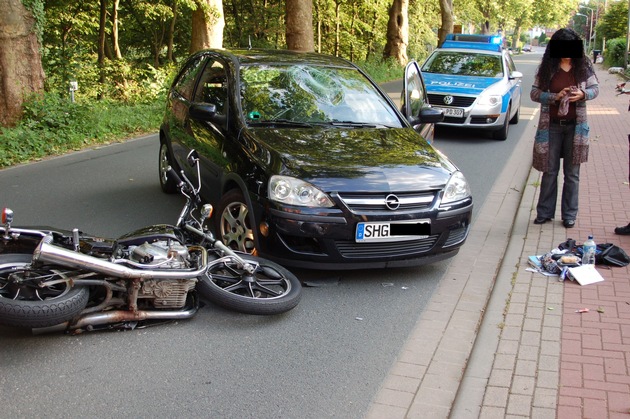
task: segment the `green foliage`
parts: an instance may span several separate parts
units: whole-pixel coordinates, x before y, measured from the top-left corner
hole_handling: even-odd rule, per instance
[[[619,38],[611,39],[606,42],[606,53],[604,56],[604,63],[606,67],[623,67],[625,59],[624,57],[626,46],[626,38]]]
[[[596,30],[599,36],[601,36],[611,40],[615,38],[625,37],[627,32],[628,18],[628,1],[617,1],[616,2],[609,4],[607,13],[602,16],[596,26]]]
[[[164,98],[141,104],[128,105],[109,101],[93,101],[82,103],[73,103],[56,93],[47,93],[40,96],[33,96],[24,105],[24,116],[20,124],[13,128],[0,128],[0,168],[31,160],[62,153],[101,143],[116,141],[137,134],[157,131],[163,115]]]

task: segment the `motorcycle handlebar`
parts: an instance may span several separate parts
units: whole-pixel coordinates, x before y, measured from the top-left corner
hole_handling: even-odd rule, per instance
[[[170,165],[167,169],[167,176],[172,178],[175,182],[177,185],[177,189],[181,189],[186,185],[185,183],[177,173]]]

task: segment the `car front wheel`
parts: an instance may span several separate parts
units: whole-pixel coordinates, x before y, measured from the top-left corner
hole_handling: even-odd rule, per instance
[[[224,194],[221,199],[218,206],[218,216],[216,219],[216,230],[223,243],[234,250],[256,255],[257,253],[255,245],[254,233],[250,222],[249,215],[250,210],[247,205],[245,198],[240,190],[234,189]]]

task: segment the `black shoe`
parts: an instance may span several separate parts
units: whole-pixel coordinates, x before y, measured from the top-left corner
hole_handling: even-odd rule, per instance
[[[566,228],[573,228],[575,225],[575,220],[563,220],[563,226]]]
[[[628,225],[621,227],[616,227],[614,231],[616,233],[614,234],[623,235],[630,235],[630,222]]]
[[[541,217],[536,217],[534,221],[534,224],[543,224],[549,221],[551,221],[551,218]]]

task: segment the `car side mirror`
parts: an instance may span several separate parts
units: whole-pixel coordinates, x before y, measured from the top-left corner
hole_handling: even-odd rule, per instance
[[[410,123],[414,126],[423,123],[436,123],[444,121],[444,115],[443,111],[435,108],[426,107],[426,108],[421,109],[417,118],[410,118]]]
[[[523,77],[523,73],[519,71],[512,71],[509,76],[509,79],[518,79]]]
[[[195,119],[207,121],[211,120],[215,116],[217,112],[216,105],[212,104],[202,103],[193,103],[189,108],[189,113],[190,117]]]

